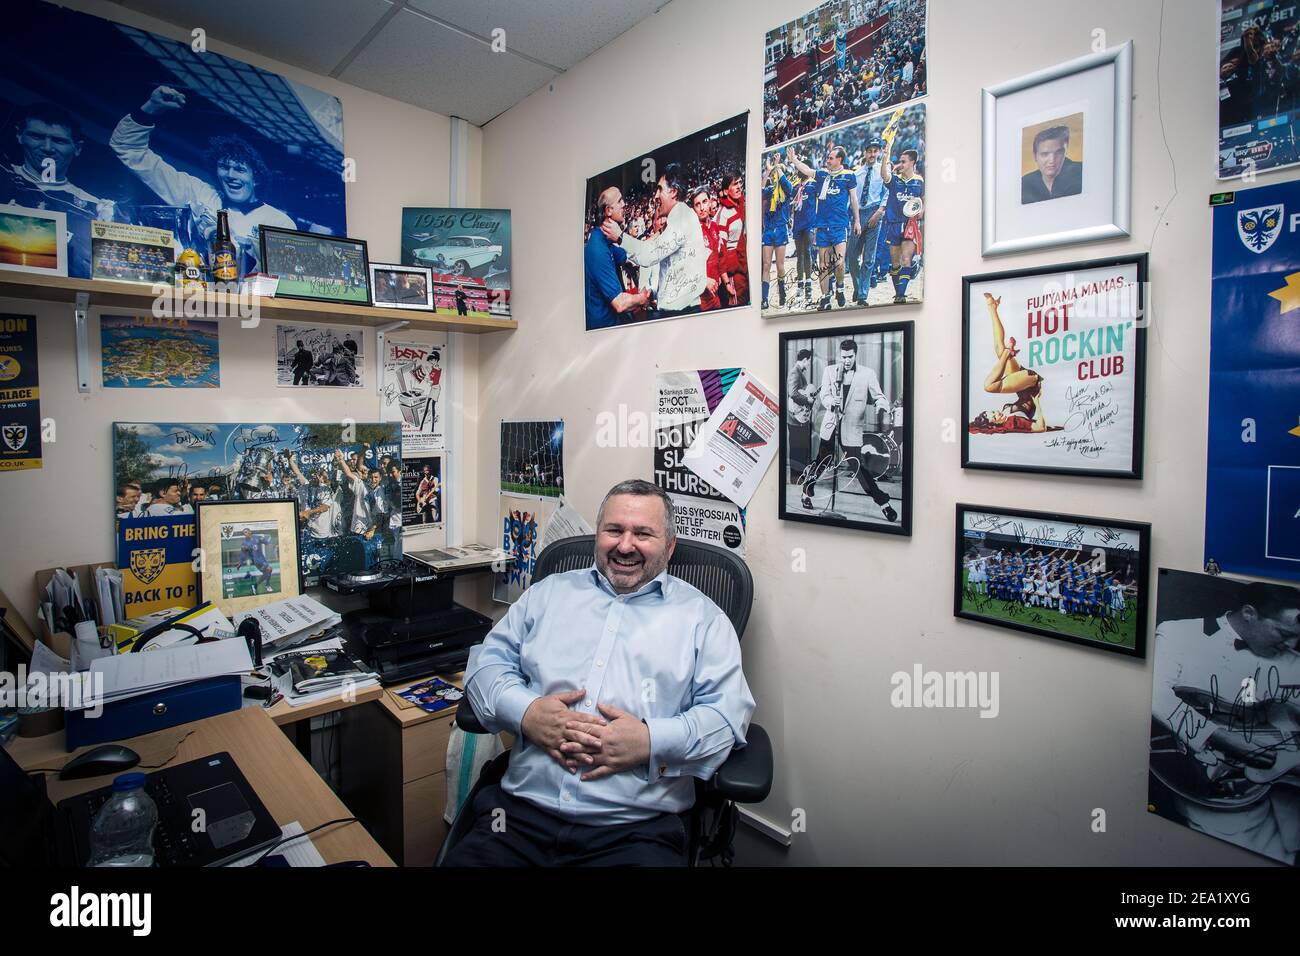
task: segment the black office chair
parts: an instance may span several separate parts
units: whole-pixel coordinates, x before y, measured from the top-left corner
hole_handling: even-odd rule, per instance
[[[729,866],[734,855],[733,842],[738,813],[735,803],[757,803],[766,799],[773,781],[773,761],[770,740],[763,728],[751,722],[746,735],[746,747],[733,750],[710,781],[695,780],[696,802],[692,808],[687,859],[691,866],[704,862]],[[752,606],[753,578],[742,559],[719,547],[679,540],[667,571],[692,585],[714,601],[730,620],[739,639],[743,637]],[[595,537],[587,535],[564,539],[548,545],[538,558],[533,577],[534,584],[548,575],[593,566]],[[476,784],[460,808],[434,865],[442,865],[447,854],[473,827],[471,808],[479,789],[498,783],[505,775],[509,758],[508,750],[485,765]],[[466,697],[460,701],[456,715],[457,726],[470,733],[485,733]]]

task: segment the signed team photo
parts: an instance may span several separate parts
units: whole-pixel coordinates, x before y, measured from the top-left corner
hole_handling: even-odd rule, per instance
[[[1150,524],[960,504],[956,506],[955,616],[1141,658],[1145,656]]]
[[[912,519],[911,447],[913,322],[783,333],[780,338],[783,438],[780,448],[780,519],[910,536]]]
[[[963,278],[963,403],[962,466],[969,468],[1127,478],[1142,477],[1146,342],[1145,301],[1147,255],[1140,255]]]
[[[588,331],[746,306],[752,301],[746,235],[746,144],[748,116],[746,112],[635,157],[587,180],[584,231],[585,326]]]

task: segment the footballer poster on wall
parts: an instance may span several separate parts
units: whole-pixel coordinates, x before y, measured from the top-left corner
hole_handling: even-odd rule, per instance
[[[1297,734],[1295,693],[1300,681],[1295,644],[1300,637],[1300,591],[1296,587],[1160,568],[1154,648],[1148,804],[1149,811],[1186,827],[1294,867],[1298,862],[1300,803],[1296,783],[1300,767],[1300,738]]]
[[[445,405],[441,400],[446,347],[386,339],[380,400],[381,404],[381,421],[401,422],[404,454],[424,453],[445,448],[444,421]]]
[[[251,501],[288,498],[297,500],[301,534],[300,552],[303,573],[313,584],[319,575],[360,570],[401,555],[401,440],[397,424],[272,424],[120,423],[113,424],[113,468],[119,535],[138,518],[190,514],[203,501]]]
[[[751,300],[745,221],[745,167],[748,118],[747,112],[646,152],[587,180],[583,234],[586,330],[593,330],[746,306]]]
[[[763,156],[761,306],[764,317],[918,302],[924,300],[923,251],[926,105],[916,104],[883,113],[767,151]]]
[[[511,316],[511,222],[509,210],[452,208],[404,207],[402,211],[401,265],[429,267],[433,276],[434,305],[437,311],[450,311],[463,316],[507,318]]]
[[[497,575],[494,582],[493,599],[501,603],[513,603],[531,583],[540,550],[539,544],[548,522],[558,505],[558,499],[504,494],[500,495],[500,518],[498,546],[511,556],[506,571]]]
[[[653,467],[655,484],[668,493],[674,502],[677,537],[728,548],[743,557],[745,553],[745,510],[719,492],[686,465],[685,458],[698,433],[719,406],[742,372],[740,368],[663,372],[656,375],[656,406]]]
[[[7,131],[0,173],[0,206],[13,204],[65,213],[68,232],[68,276],[91,277],[93,221],[149,226],[172,233],[180,245],[207,254],[218,211],[226,208],[243,275],[257,269],[261,225],[345,235],[342,108],[338,98],[280,75],[194,45],[188,33],[179,40],[46,3],[8,5],[0,41],[0,82],[6,90],[0,120]]]
[[[865,0],[827,0],[799,18],[766,33],[764,53],[764,143],[769,147],[885,108],[902,104],[927,93],[926,34],[927,0],[892,0],[886,4]]]
[[[1145,294],[1147,255],[1139,255],[963,278],[963,398],[962,467],[1128,478],[1141,478],[1145,369]]]
[[[1300,579],[1300,236],[1300,185],[1291,182],[1235,192],[1235,202],[1214,208],[1212,306],[1210,312],[1210,387],[1205,530],[1205,561],[1215,561],[1221,570],[1268,577]]]
[[[956,506],[955,616],[1137,657],[1145,657],[1150,525],[1141,523],[960,504]]]
[[[564,422],[560,420],[503,420],[501,424],[500,457],[500,488],[502,492],[558,498],[564,491],[563,447],[564,439]]]
[[[1291,166],[1300,162],[1300,128],[1295,111],[1300,104],[1300,76],[1295,67],[1300,51],[1300,5],[1286,0],[1220,0],[1218,162],[1218,178],[1225,179]]]

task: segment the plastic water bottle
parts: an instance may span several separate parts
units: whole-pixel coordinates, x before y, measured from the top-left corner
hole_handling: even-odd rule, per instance
[[[135,772],[118,775],[112,783],[113,794],[97,813],[92,823],[90,836],[91,854],[89,865],[95,867],[151,867],[154,861],[153,832],[158,820],[158,812],[154,801],[144,789],[146,778],[143,773]]]

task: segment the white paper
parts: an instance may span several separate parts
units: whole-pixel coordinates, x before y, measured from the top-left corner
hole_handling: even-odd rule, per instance
[[[237,613],[234,618],[235,628],[246,619],[252,618],[258,621],[261,629],[262,646],[283,642],[311,630],[323,632],[341,621],[340,615],[307,594],[280,600],[249,611]]]
[[[777,396],[747,371],[742,372],[697,435],[684,457],[684,465],[721,494],[742,507],[747,507],[762,477],[776,456],[780,416]]]
[[[48,674],[67,673],[72,669],[70,660],[61,657],[43,642],[38,640],[33,650],[31,661],[28,667],[28,674],[44,673]]]
[[[219,676],[244,673],[254,669],[246,642],[239,637],[172,650],[164,653],[128,653],[100,659],[91,664],[90,675],[102,674],[103,700],[107,702],[145,694],[157,689]]]
[[[549,543],[571,537],[593,534],[594,530],[579,510],[572,506],[562,494],[559,505],[548,521],[540,540],[538,551],[542,552]]]
[[[306,837],[289,842],[270,850],[262,849],[227,864],[230,867],[246,867],[252,865],[265,855],[282,855],[291,867],[324,867],[326,862],[314,845],[310,837]],[[304,833],[304,828],[297,820],[284,825],[281,829],[283,839]],[[329,833],[334,828],[327,828],[321,833]]]

